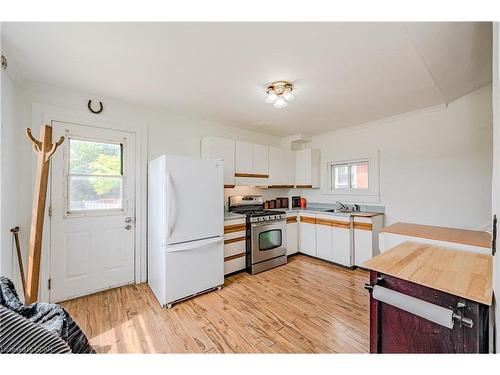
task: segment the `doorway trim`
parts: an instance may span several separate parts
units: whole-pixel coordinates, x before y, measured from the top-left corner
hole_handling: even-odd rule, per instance
[[[136,209],[135,254],[135,267],[134,274],[136,283],[147,282],[147,165],[148,155],[147,151],[148,137],[148,124],[137,124],[123,123],[119,124],[109,116],[101,115],[91,115],[83,111],[68,109],[52,105],[32,103],[32,128],[37,129],[43,124],[50,124],[54,121],[71,123],[91,127],[123,131],[136,134],[136,158],[135,162],[136,174],[136,180],[135,187],[136,191],[135,202]],[[50,274],[51,237],[50,233],[51,221],[49,214],[50,201],[46,207],[43,234],[42,254],[48,255],[42,257],[40,278],[39,301],[50,302],[50,292],[48,285]],[[32,172],[31,181],[33,181],[36,161],[32,156]],[[51,179],[49,179],[48,191],[51,191]]]

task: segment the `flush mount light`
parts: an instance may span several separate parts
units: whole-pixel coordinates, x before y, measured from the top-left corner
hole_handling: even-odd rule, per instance
[[[292,91],[294,90],[293,84],[287,81],[276,81],[271,83],[267,89],[266,103],[274,104],[272,105],[278,109],[285,108],[288,104],[288,102],[294,99],[294,95]]]

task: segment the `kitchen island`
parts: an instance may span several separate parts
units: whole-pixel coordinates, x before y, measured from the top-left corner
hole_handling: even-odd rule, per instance
[[[408,241],[400,244],[364,263],[364,267],[370,270],[370,285],[366,287],[371,290],[370,303],[370,352],[375,353],[487,353],[491,348],[489,337],[489,310],[492,303],[492,267],[493,257],[489,255],[451,249],[424,243]]]

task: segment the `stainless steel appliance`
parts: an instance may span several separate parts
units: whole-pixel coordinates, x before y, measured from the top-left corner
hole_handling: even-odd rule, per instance
[[[292,196],[292,208],[300,208],[300,204],[301,198],[300,196]]]
[[[255,274],[287,263],[286,248],[286,211],[265,210],[263,196],[253,195],[247,196],[237,196],[229,197],[229,211],[245,215],[246,217],[246,265],[248,273]]]

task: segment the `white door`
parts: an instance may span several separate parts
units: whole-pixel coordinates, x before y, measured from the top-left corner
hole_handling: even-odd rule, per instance
[[[211,160],[189,157],[166,155],[165,159],[167,194],[167,244],[173,244],[204,239],[223,235],[224,215],[223,162],[219,160]]]
[[[51,280],[50,301],[56,302],[134,282],[135,234],[135,135],[131,133],[59,122],[53,122],[53,140],[64,135],[63,151],[55,153],[51,160],[51,230],[50,275]]]

